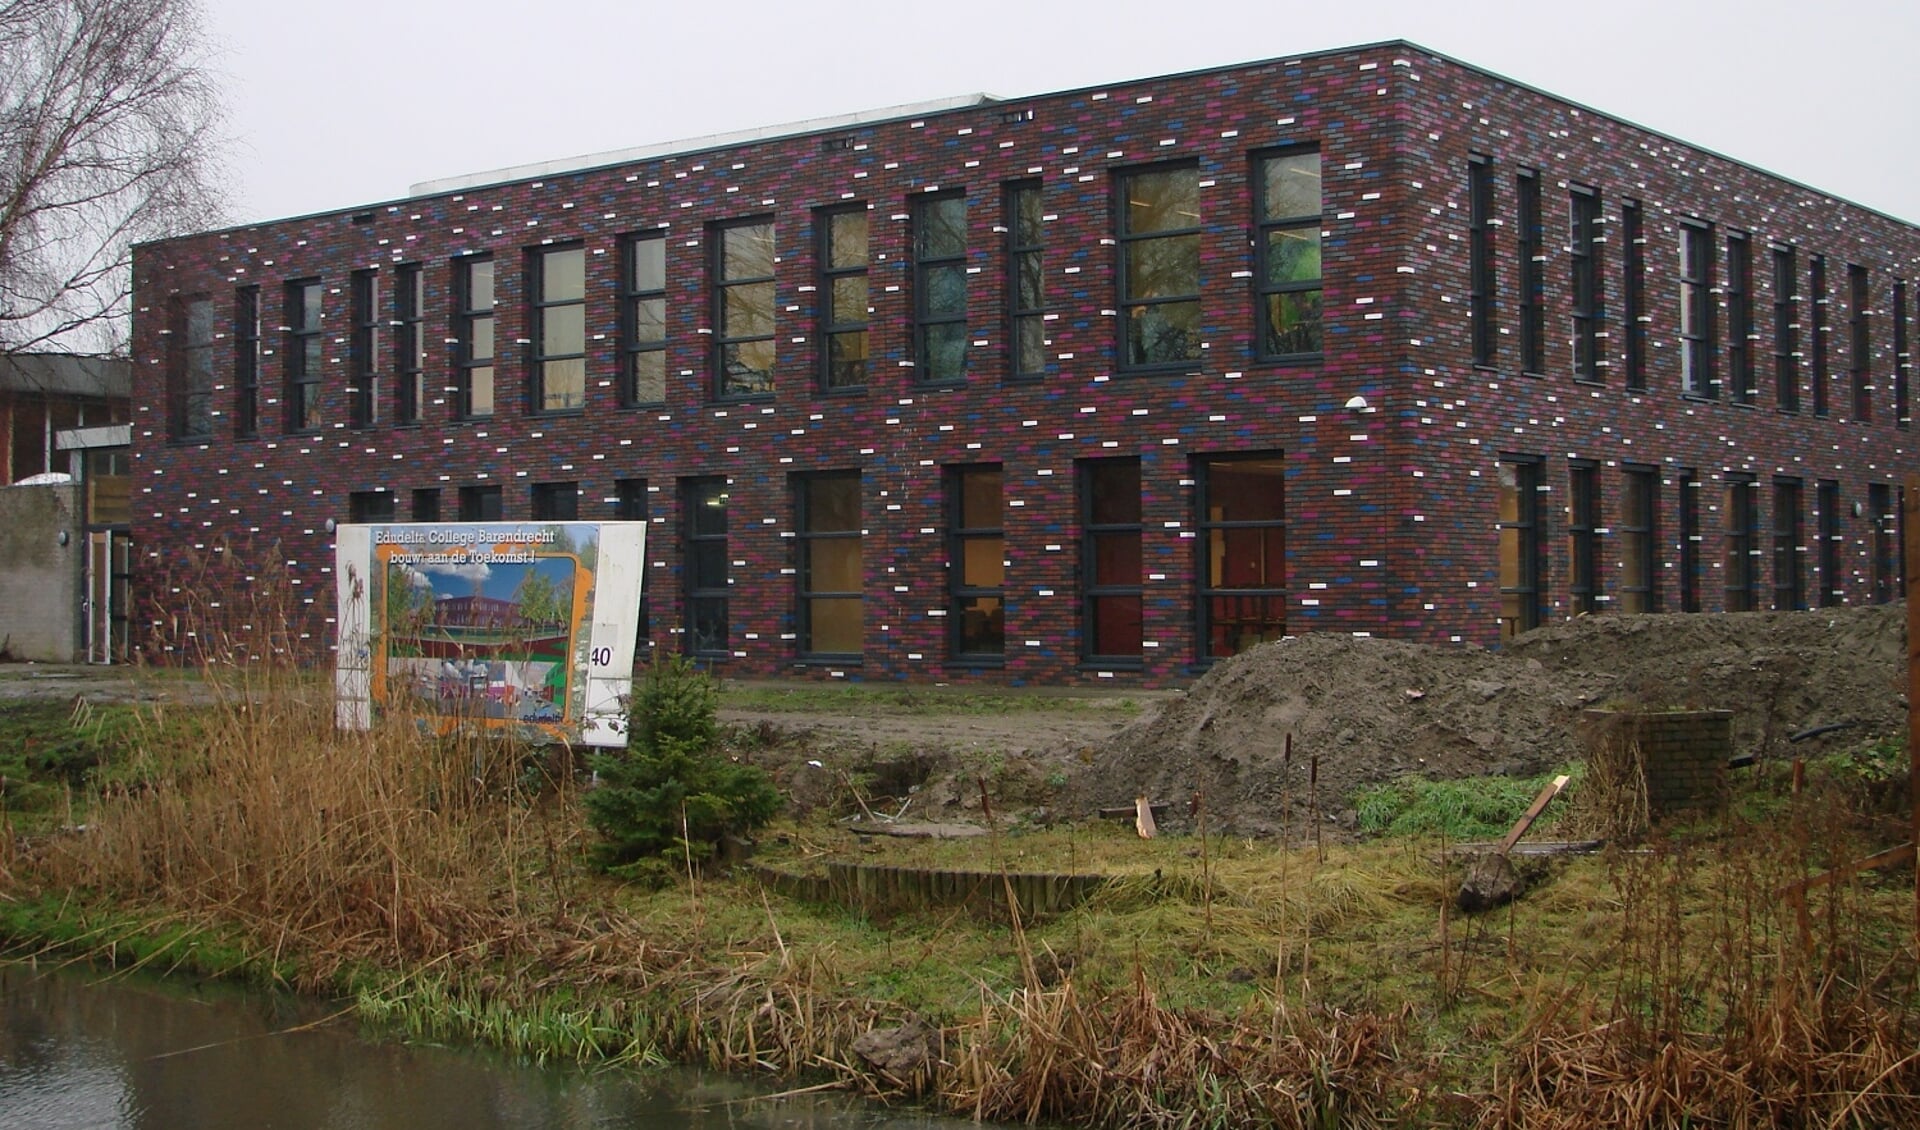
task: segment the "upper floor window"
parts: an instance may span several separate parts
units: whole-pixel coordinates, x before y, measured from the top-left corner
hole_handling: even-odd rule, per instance
[[[1682,221],[1679,230],[1679,287],[1681,354],[1681,392],[1687,396],[1709,398],[1718,395],[1713,363],[1713,244],[1711,226],[1696,221]]]
[[[213,304],[208,298],[196,297],[177,302],[172,308],[169,328],[173,339],[169,353],[168,394],[170,434],[177,439],[207,438],[212,434],[213,409],[212,396]]]
[[[826,212],[819,217],[820,245],[820,284],[819,315],[822,337],[825,341],[823,383],[827,390],[862,388],[867,384],[869,356],[869,214],[864,204]]]
[[[1045,296],[1043,266],[1044,229],[1042,186],[1038,181],[1019,181],[1007,186],[1004,198],[1007,234],[1007,281],[1009,332],[1009,375],[1015,378],[1041,377],[1045,368]]]
[[[1870,298],[1870,283],[1868,270],[1862,266],[1849,264],[1848,268],[1849,282],[1849,358],[1853,399],[1853,418],[1861,422],[1871,422],[1872,408]]]
[[[427,337],[424,320],[425,302],[425,276],[420,264],[404,264],[397,269],[394,290],[395,317],[394,352],[397,390],[396,423],[415,424],[420,422],[427,401],[426,376]]]
[[[368,428],[378,424],[380,417],[379,347],[382,322],[379,301],[379,276],[377,270],[355,270],[350,277],[349,297],[351,334],[350,345],[349,425],[355,428]]]
[[[1200,357],[1200,220],[1197,170],[1189,167],[1171,167],[1123,173],[1119,182],[1120,313],[1123,326],[1122,364],[1130,369],[1181,366]]]
[[[967,353],[967,203],[964,194],[945,194],[917,199],[914,203],[915,362],[918,380],[927,383],[952,383],[964,379]]]
[[[585,250],[576,246],[541,250],[535,260],[534,338],[535,342],[533,403],[537,412],[579,411],[585,404],[586,345]]]
[[[1774,245],[1771,250],[1772,259],[1774,370],[1776,389],[1776,408],[1786,412],[1797,412],[1799,408],[1799,317],[1796,256],[1793,246]]]
[[[1809,288],[1812,296],[1811,373],[1814,415],[1823,418],[1829,415],[1828,363],[1829,311],[1829,296],[1827,288],[1825,255],[1810,256]]]
[[[1727,275],[1724,297],[1728,320],[1727,363],[1731,401],[1740,404],[1752,404],[1757,396],[1756,378],[1751,346],[1755,333],[1752,293],[1752,261],[1750,239],[1743,233],[1729,232],[1726,239]]]
[[[720,398],[737,398],[772,394],[776,355],[775,326],[775,223],[769,218],[728,223],[714,229],[712,270],[715,308],[715,395]]]
[[[1311,357],[1322,352],[1322,183],[1320,153],[1310,150],[1285,152],[1260,158],[1258,259],[1260,356],[1267,358]]]
[[[324,288],[320,281],[291,282],[286,289],[286,427],[291,432],[318,431],[322,426],[321,403],[321,381],[324,373],[322,325]]]
[[[622,285],[624,354],[620,390],[621,404],[628,406],[664,404],[666,397],[666,240],[663,232],[633,236],[625,241]]]
[[[1646,383],[1645,239],[1641,206],[1638,202],[1629,200],[1622,203],[1622,296],[1624,337],[1625,386],[1630,390],[1645,390]]]
[[[1494,184],[1491,158],[1474,153],[1468,160],[1469,233],[1469,316],[1473,364],[1491,366],[1496,363],[1498,352],[1498,329],[1495,319],[1497,285],[1494,252]]]
[[[465,259],[456,265],[456,305],[455,332],[459,371],[457,380],[458,414],[465,419],[492,416],[494,409],[495,380],[494,263],[489,259]]]
[[[1600,257],[1603,237],[1599,194],[1591,188],[1576,185],[1569,190],[1570,218],[1569,241],[1572,299],[1573,375],[1578,380],[1597,381],[1602,379],[1601,325],[1603,320]]]
[[[234,374],[235,395],[234,434],[238,437],[252,437],[258,431],[259,375],[261,352],[261,329],[258,286],[243,286],[236,290],[233,324]]]
[[[1545,237],[1542,217],[1540,179],[1537,170],[1522,169],[1516,175],[1517,215],[1517,248],[1519,264],[1519,326],[1522,371],[1531,374],[1545,373]]]
[[[1898,427],[1908,427],[1911,421],[1910,392],[1911,361],[1909,335],[1909,313],[1907,297],[1907,283],[1903,280],[1895,279],[1892,290],[1894,367],[1893,373],[1895,422]]]

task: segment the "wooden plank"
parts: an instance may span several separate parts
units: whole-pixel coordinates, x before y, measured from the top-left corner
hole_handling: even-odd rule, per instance
[[[1154,816],[1147,798],[1143,795],[1136,798],[1135,807],[1135,822],[1137,834],[1144,839],[1151,839],[1157,836],[1157,828]]]
[[[1507,855],[1525,832],[1570,780],[1569,776],[1561,775],[1545,786],[1526,811],[1499,844],[1497,851],[1499,855]]]
[[[1814,887],[1834,882],[1860,872],[1896,864],[1916,855],[1915,844],[1910,842],[1865,856],[1812,877],[1783,885],[1775,890],[1776,897],[1801,895]]]

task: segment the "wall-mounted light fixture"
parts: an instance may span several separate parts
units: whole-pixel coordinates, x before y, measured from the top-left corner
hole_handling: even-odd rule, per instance
[[[1366,411],[1369,407],[1369,403],[1363,395],[1354,395],[1347,400],[1344,407],[1350,411],[1359,412]]]
[[[70,542],[70,534],[68,530],[63,529],[57,532],[57,544],[63,547],[67,546]]]

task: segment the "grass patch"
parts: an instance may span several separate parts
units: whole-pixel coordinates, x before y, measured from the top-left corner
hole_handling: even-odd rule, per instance
[[[1443,780],[1409,777],[1358,792],[1354,799],[1360,831],[1367,835],[1399,837],[1436,837],[1457,841],[1497,838],[1505,834],[1522,815],[1544,787],[1563,772],[1573,778],[1536,830],[1545,831],[1555,827],[1560,812],[1568,811],[1584,775],[1582,766],[1571,766],[1554,773],[1525,778],[1495,777]]]

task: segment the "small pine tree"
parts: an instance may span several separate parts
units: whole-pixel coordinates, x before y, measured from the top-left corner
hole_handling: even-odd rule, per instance
[[[765,824],[779,809],[781,798],[766,771],[731,761],[718,752],[718,690],[713,680],[681,656],[668,655],[655,660],[648,668],[629,709],[628,747],[595,755],[592,763],[602,785],[584,796],[590,823],[604,837],[594,856],[600,867],[628,879],[672,874],[689,856],[697,862],[711,858],[724,835],[746,832]]]

